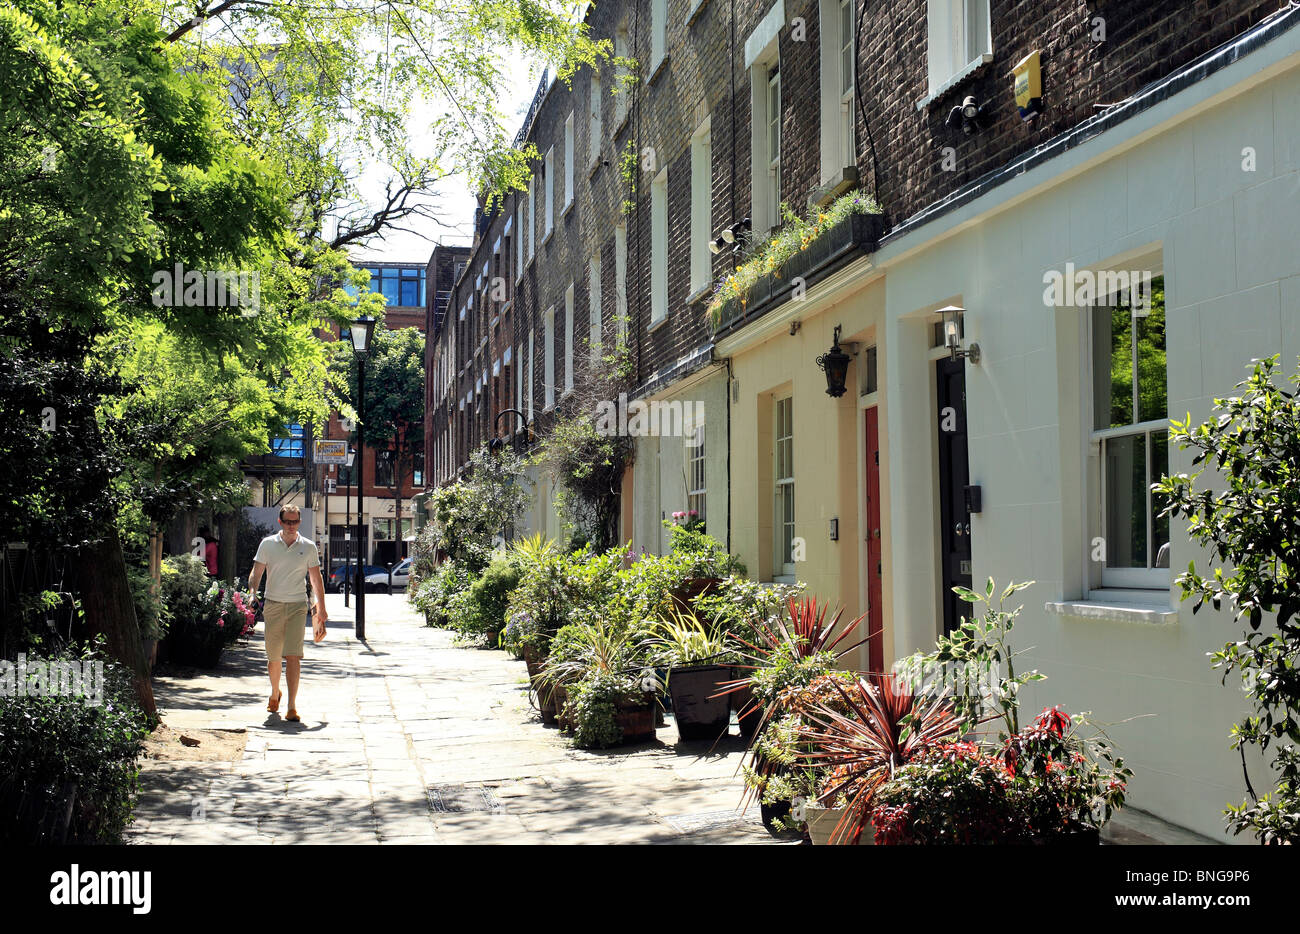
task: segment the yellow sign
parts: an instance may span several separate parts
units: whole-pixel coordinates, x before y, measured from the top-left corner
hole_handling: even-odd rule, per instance
[[[347,440],[316,440],[314,444],[314,462],[320,464],[347,464]]]
[[[1040,54],[1037,50],[1027,56],[1013,68],[1015,100],[1021,117],[1026,121],[1033,120],[1042,110]]]

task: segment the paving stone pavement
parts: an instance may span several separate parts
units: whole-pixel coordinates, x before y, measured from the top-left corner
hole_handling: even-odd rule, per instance
[[[525,666],[501,651],[454,646],[452,634],[427,628],[401,595],[367,595],[367,643],[354,639],[352,611],[331,593],[329,635],[320,646],[308,639],[298,706],[302,723],[290,723],[264,710],[269,693],[260,629],[248,643],[229,650],[216,671],[155,678],[155,691],[164,721],[175,729],[247,728],[249,736],[241,762],[145,762],[142,793],[128,837],[132,843],[482,844],[487,843],[774,843],[753,811],[738,811],[744,785],[737,771],[744,746],[735,731],[719,744],[679,742],[671,718],[653,742],[606,751],[577,751],[553,728],[544,727],[528,702]]]

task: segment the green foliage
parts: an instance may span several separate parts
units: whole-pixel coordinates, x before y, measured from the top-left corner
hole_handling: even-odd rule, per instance
[[[492,559],[494,538],[505,535],[527,505],[528,495],[524,485],[524,469],[521,460],[509,450],[489,452],[485,445],[471,455],[469,479],[438,488],[430,498],[438,545],[449,557],[476,576]]]
[[[424,337],[417,327],[390,329],[380,324],[375,327],[366,358],[366,397],[364,401],[366,442],[368,447],[379,449],[393,448],[395,455],[395,484],[399,486],[413,469],[415,446],[422,443],[422,429],[424,418]],[[336,381],[347,388],[348,397],[353,403],[351,414],[356,414],[359,359],[347,340],[333,343],[330,369]]]
[[[724,578],[717,587],[696,597],[693,602],[695,613],[707,620],[716,631],[723,631],[751,643],[757,638],[756,631],[759,624],[779,616],[791,600],[799,599],[805,588],[804,584],[769,584],[734,575]]]
[[[1025,684],[1046,679],[1036,669],[1016,675],[1014,658],[1023,653],[1014,651],[1008,637],[1023,606],[1008,611],[1003,609],[1006,600],[1015,593],[1033,585],[1034,581],[1011,583],[1003,590],[995,606],[992,601],[996,586],[991,576],[982,595],[962,586],[952,589],[964,602],[986,604],[983,616],[970,616],[952,632],[939,637],[935,649],[929,652],[919,652],[900,661],[896,670],[901,677],[934,693],[951,692],[955,713],[970,730],[983,722],[989,713],[1002,721],[1002,739],[1019,731],[1018,700],[1020,691]]]
[[[30,843],[36,841],[15,838],[20,829],[10,825],[18,795],[25,792],[37,813],[50,806],[67,784],[76,784],[76,803],[72,815],[69,843],[118,843],[130,820],[137,794],[141,740],[147,733],[146,722],[137,710],[128,672],[90,648],[58,655],[57,660],[104,662],[104,692],[101,705],[87,703],[87,694],[0,694],[0,803],[0,839],[10,843]]]
[[[1024,842],[1025,837],[1014,798],[1007,787],[1007,777],[997,760],[982,752],[974,743],[951,743],[926,750],[899,768],[875,793],[872,815],[877,844],[920,844],[924,845],[985,844]]]
[[[469,590],[472,580],[468,572],[454,561],[446,561],[420,583],[411,601],[416,608],[425,615],[428,626],[445,628],[451,625],[460,596]]]
[[[618,512],[624,472],[633,459],[634,447],[630,437],[600,434],[592,418],[579,408],[580,414],[557,420],[543,443],[538,458],[544,468],[559,484],[554,504],[562,520],[579,543],[590,543],[595,550],[603,551],[614,545],[617,535]]]
[[[751,289],[760,277],[767,274],[779,276],[783,266],[795,254],[808,248],[819,236],[853,214],[875,214],[881,211],[872,197],[859,192],[848,192],[823,210],[812,208],[807,219],[797,217],[784,202],[781,209],[783,223],[763,241],[752,245],[745,260],[717,288],[706,310],[709,320],[717,323],[725,306],[735,301],[745,304]]]
[[[736,645],[725,631],[718,632],[690,615],[672,611],[668,619],[655,624],[646,645],[648,656],[655,664],[670,668],[709,664],[725,665],[740,662],[740,656]]]
[[[465,617],[456,623],[456,627],[462,634],[477,636],[503,629],[510,595],[520,581],[520,571],[510,558],[502,556],[493,560],[478,579],[470,586],[465,604]]]
[[[161,592],[155,593],[150,576],[146,570],[135,565],[128,564],[127,569],[128,579],[135,605],[137,623],[139,627],[142,640],[161,640],[166,634],[168,616]]]
[[[1245,747],[1274,748],[1275,791],[1258,796],[1246,775],[1249,800],[1227,810],[1228,826],[1237,834],[1250,829],[1263,843],[1300,843],[1300,603],[1300,563],[1297,558],[1300,535],[1300,398],[1273,382],[1279,355],[1255,362],[1251,376],[1237,385],[1240,395],[1214,401],[1217,417],[1193,427],[1190,418],[1172,422],[1170,436],[1183,449],[1194,449],[1193,465],[1207,465],[1193,475],[1179,474],[1161,479],[1152,489],[1168,501],[1163,515],[1187,518],[1190,539],[1206,547],[1213,576],[1203,576],[1193,560],[1177,579],[1184,600],[1195,597],[1194,614],[1208,601],[1217,611],[1226,600],[1232,607],[1234,622],[1249,624],[1244,636],[1210,656],[1225,679],[1236,670],[1255,711],[1232,728],[1232,747],[1240,751],[1245,772]],[[1199,480],[1211,464],[1222,483],[1221,490]],[[1300,386],[1300,375],[1291,375],[1286,382]]]
[[[599,673],[586,680],[575,683],[569,687],[566,713],[572,725],[572,738],[574,745],[580,748],[603,748],[619,744],[623,737],[623,731],[616,719],[620,707],[644,705],[645,699],[633,682],[627,678],[606,673]]]

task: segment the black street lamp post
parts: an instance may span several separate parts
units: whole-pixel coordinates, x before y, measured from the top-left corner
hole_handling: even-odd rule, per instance
[[[358,440],[355,472],[358,494],[356,537],[358,553],[358,563],[356,580],[355,637],[362,642],[365,638],[365,556],[363,546],[364,459],[365,437],[365,365],[376,320],[368,315],[363,315],[353,322],[350,329],[350,336],[358,364],[357,421]]]

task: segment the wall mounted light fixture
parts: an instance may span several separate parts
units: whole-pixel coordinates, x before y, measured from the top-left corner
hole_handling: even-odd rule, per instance
[[[955,360],[966,358],[973,364],[978,364],[980,357],[980,346],[973,341],[965,350],[961,346],[961,340],[962,318],[964,314],[964,309],[955,305],[949,305],[938,310],[942,316],[945,345],[950,352],[950,359]]]
[[[949,127],[960,123],[964,135],[971,135],[976,131],[983,128],[985,105],[978,104],[973,96],[966,96],[960,105],[953,106],[945,122]]]
[[[837,398],[844,395],[846,391],[846,385],[847,369],[851,358],[841,347],[839,340],[841,329],[841,325],[835,325],[832,348],[826,353],[817,357],[816,363],[825,373],[827,381],[827,394],[833,398]]]

